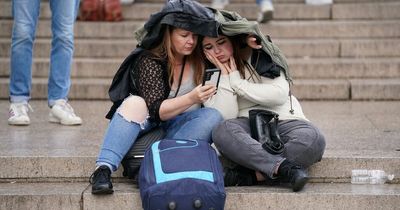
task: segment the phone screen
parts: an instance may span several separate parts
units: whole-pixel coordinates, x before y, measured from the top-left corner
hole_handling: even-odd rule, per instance
[[[215,68],[211,69],[206,69],[205,72],[203,79],[203,81],[202,85],[209,84],[215,85],[217,89],[218,87],[219,82],[221,71],[222,70]]]

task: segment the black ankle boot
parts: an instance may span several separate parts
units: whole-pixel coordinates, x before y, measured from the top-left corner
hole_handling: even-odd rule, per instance
[[[92,194],[112,194],[113,192],[113,186],[111,180],[111,171],[107,166],[103,165],[96,169],[90,178],[90,182],[92,185]]]
[[[293,190],[295,192],[299,191],[304,187],[308,180],[308,176],[306,171],[299,165],[293,163],[287,160],[286,160],[281,163],[281,164],[278,170],[278,174],[280,177],[282,181],[290,183]]]
[[[268,153],[273,154],[281,154],[284,150],[284,145],[280,138],[278,131],[278,114],[270,111],[258,109],[254,109],[249,111],[249,120],[252,138],[260,142],[262,146]]]
[[[234,168],[224,168],[224,185],[227,186],[249,186],[256,185],[257,181],[255,173],[255,171],[239,165]]]

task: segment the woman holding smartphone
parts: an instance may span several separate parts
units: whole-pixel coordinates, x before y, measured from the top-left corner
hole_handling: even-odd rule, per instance
[[[157,126],[162,126],[166,132],[166,138],[179,139],[193,139],[211,142],[211,132],[215,125],[221,122],[222,118],[217,110],[210,108],[200,108],[200,104],[207,100],[215,93],[216,89],[213,85],[202,85],[204,65],[198,58],[200,54],[196,49],[199,34],[207,36],[216,36],[217,24],[213,18],[212,12],[195,1],[176,0],[168,2],[160,12],[153,14],[142,30],[137,33],[139,40],[139,47],[124,62],[114,78],[109,94],[114,104],[108,115],[112,117],[107,129],[96,164],[97,167],[91,177],[92,189],[92,194],[109,194],[114,192],[110,176],[112,172],[116,171],[122,159],[134,143],[139,135]]]
[[[204,52],[204,56],[222,72],[219,85],[218,92],[210,100],[206,102],[205,106],[215,108],[221,112],[225,121],[213,130],[213,141],[221,154],[236,163],[235,167],[225,168],[225,186],[254,185],[262,181],[267,181],[271,183],[289,183],[294,192],[302,189],[308,180],[306,168],[321,160],[325,146],[325,139],[319,129],[310,123],[303,113],[300,104],[296,98],[289,94],[289,83],[282,68],[278,71],[272,72],[271,57],[269,57],[270,63],[266,62],[263,66],[258,65],[252,66],[252,60],[262,57],[269,56],[257,42],[256,36],[247,36],[247,34],[240,34],[236,36],[229,36],[221,35],[216,38],[210,37],[205,37],[200,44]],[[278,131],[285,148],[282,154],[274,154],[265,150],[261,143],[251,137],[249,118],[249,111],[254,109],[271,111],[279,114]],[[270,72],[263,76],[259,75],[259,69]],[[220,26],[224,31],[224,23]],[[232,20],[226,25],[232,25]],[[250,47],[244,43],[249,43]]]

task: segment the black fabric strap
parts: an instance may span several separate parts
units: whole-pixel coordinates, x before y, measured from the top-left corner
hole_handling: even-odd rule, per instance
[[[183,76],[185,66],[186,60],[186,56],[184,56],[183,61],[183,63],[180,74],[178,85],[174,98],[177,96],[180,88]]]

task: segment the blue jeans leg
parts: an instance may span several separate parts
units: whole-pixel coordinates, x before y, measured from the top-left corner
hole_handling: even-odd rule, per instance
[[[165,138],[180,139],[192,139],[206,141],[212,144],[211,133],[213,128],[220,123],[223,119],[220,113],[216,110],[212,108],[202,108],[196,110],[183,113],[179,115],[173,119],[166,122],[164,126],[167,133]]]
[[[109,125],[104,138],[103,144],[101,148],[100,153],[96,162],[96,165],[106,165],[112,169],[112,171],[116,171],[119,165],[123,158],[129,150],[134,143],[139,133],[147,130],[151,128],[151,124],[146,120],[144,123],[140,124],[134,122],[130,122],[123,118],[119,113],[115,113]]]
[[[272,8],[273,6],[272,0],[256,0],[256,4],[259,6],[262,6],[262,4],[266,4],[271,6]]]
[[[40,8],[40,0],[12,0],[12,12],[14,20],[13,24],[10,63],[10,86],[9,84],[10,98],[10,102],[17,102],[28,101],[30,97],[31,85],[32,51],[39,14]]]
[[[48,96],[49,106],[53,105],[55,100],[60,99],[66,99],[71,85],[70,77],[70,73],[72,62],[74,46],[74,24],[79,4],[79,0],[70,0],[66,1],[50,0],[50,8],[52,12],[52,19],[51,28],[53,36],[52,39],[50,61],[50,71],[48,85]]]

